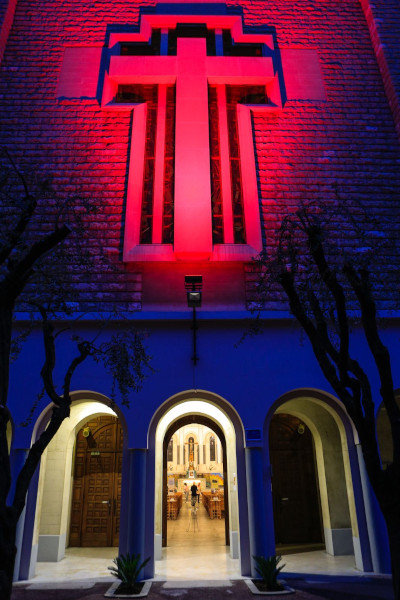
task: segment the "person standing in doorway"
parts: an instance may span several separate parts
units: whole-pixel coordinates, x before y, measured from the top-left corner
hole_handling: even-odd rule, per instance
[[[197,498],[197,487],[193,481],[193,484],[190,489],[191,489],[191,505],[194,506],[195,506]]]

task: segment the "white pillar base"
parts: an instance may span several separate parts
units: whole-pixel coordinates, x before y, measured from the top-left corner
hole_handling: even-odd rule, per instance
[[[353,543],[354,553],[356,568],[361,571],[362,571],[366,570],[364,568],[361,549],[360,540],[358,537],[353,537]]]
[[[155,534],[154,539],[154,559],[157,560],[161,560],[162,558],[162,538],[161,534]]]
[[[58,535],[39,535],[39,539],[37,557],[38,562],[59,562],[65,555],[66,537],[66,533]]]
[[[236,559],[239,558],[239,538],[238,531],[234,531],[230,530],[230,555],[232,559]]]
[[[351,528],[347,528],[333,529],[324,528],[326,551],[329,554],[334,556],[347,555],[354,555],[354,548]]]

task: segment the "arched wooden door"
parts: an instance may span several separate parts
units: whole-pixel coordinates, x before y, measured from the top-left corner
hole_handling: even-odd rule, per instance
[[[117,418],[109,416],[100,416],[87,421],[77,434],[76,446],[69,546],[98,547],[118,546],[119,540],[120,504],[121,492],[122,466],[122,452],[123,432]]]
[[[272,419],[270,429],[270,458],[272,470],[272,489],[274,513],[275,539],[277,545],[321,543],[323,539],[320,512],[319,494],[317,482],[312,434],[309,428],[297,418],[288,414],[277,414]]]

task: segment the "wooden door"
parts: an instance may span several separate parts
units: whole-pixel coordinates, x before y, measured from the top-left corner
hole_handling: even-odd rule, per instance
[[[274,514],[275,536],[276,544],[291,544],[318,543],[322,542],[322,534],[318,488],[317,483],[312,435],[308,427],[297,418],[291,415],[279,414],[272,418],[270,430],[270,456],[272,471],[272,487]]]
[[[118,546],[119,538],[119,530],[122,460],[122,429],[117,419],[109,416],[103,416],[89,420],[77,434],[70,534],[70,546],[97,547]]]

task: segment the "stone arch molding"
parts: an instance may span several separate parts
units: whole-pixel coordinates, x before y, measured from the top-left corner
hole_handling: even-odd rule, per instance
[[[119,418],[125,434],[127,429],[126,422],[123,413],[117,405],[111,406],[113,403],[111,399],[103,394],[90,390],[78,390],[70,393],[72,400],[70,418],[64,421],[63,425],[68,422],[72,422],[72,411],[80,404],[98,403],[101,407],[105,414],[113,414]],[[35,422],[32,432],[32,444],[36,441],[41,433],[47,425],[53,405],[52,403],[49,403],[43,410]],[[89,409],[88,415],[92,416],[92,414]]]
[[[311,431],[313,437],[324,535],[327,554],[335,555],[354,555],[357,568],[364,571],[369,560],[362,548],[360,538],[364,537],[365,519],[356,446],[359,442],[357,433],[341,402],[331,395],[316,389],[296,389],[283,395],[271,406],[264,424],[264,438],[266,446],[265,450],[269,460],[269,449],[268,445],[270,424],[273,415],[281,413],[290,414],[304,421]]]
[[[80,428],[89,418],[107,414],[118,417],[125,433],[127,425],[118,410],[110,408],[111,400],[99,393],[88,391],[78,391],[72,394],[72,399],[70,417],[63,422],[59,430],[42,456],[37,494],[36,516],[33,534],[33,548],[37,550],[37,561],[56,562],[63,558],[68,541],[73,478],[73,458],[76,435]],[[47,423],[51,409],[51,404],[41,414],[34,428],[33,440],[35,440]]]
[[[194,390],[181,393],[168,399],[155,413],[149,428],[148,438],[150,450],[154,449],[155,455],[155,480],[154,491],[155,495],[154,528],[154,553],[156,560],[161,558],[162,532],[162,457],[164,436],[171,425],[183,417],[189,415],[206,417],[217,424],[222,430],[225,436],[227,449],[227,465],[229,505],[230,545],[230,553],[232,558],[237,558],[244,552],[238,548],[242,539],[248,538],[246,526],[247,512],[244,516],[243,500],[239,497],[237,481],[240,477],[244,483],[245,477],[244,462],[238,452],[239,448],[243,449],[243,426],[239,417],[233,407],[221,397],[205,391]]]

